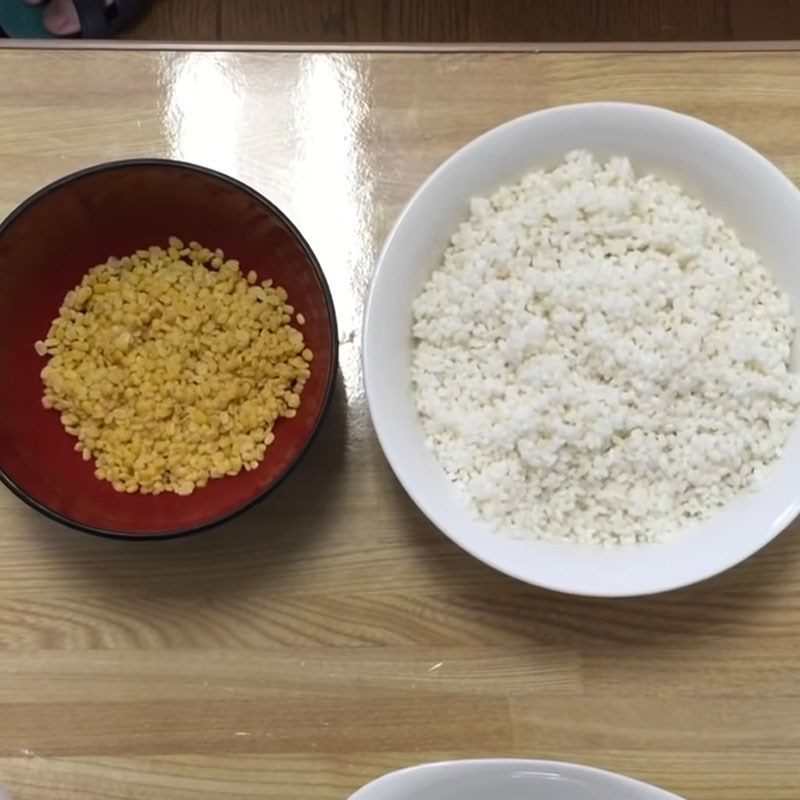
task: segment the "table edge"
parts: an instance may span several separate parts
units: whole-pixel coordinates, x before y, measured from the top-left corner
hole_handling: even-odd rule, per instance
[[[646,42],[543,43],[336,43],[260,43],[238,42],[193,42],[118,40],[60,40],[7,39],[0,41],[0,50],[33,50],[50,49],[54,50],[145,51],[204,51],[288,53],[386,53],[396,54],[497,53],[503,54],[556,53],[647,53],[794,52],[800,50],[800,40],[758,41]]]

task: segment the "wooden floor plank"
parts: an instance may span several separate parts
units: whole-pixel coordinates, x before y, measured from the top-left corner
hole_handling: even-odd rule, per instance
[[[341,41],[344,37],[342,0],[221,0],[221,38],[225,41],[260,41],[293,42],[312,41],[316,42]]]
[[[800,37],[800,4],[793,0],[502,0],[402,0],[156,0],[144,18],[125,34],[126,38],[145,40],[303,42],[432,42],[677,41],[783,39]]]
[[[385,3],[381,0],[376,0],[366,3],[361,0],[343,0],[343,25],[345,41],[354,42],[380,42],[384,40],[384,11]]]
[[[124,34],[125,38],[139,40],[192,41],[213,41],[219,39],[219,20],[220,4],[230,2],[230,0],[152,0],[151,6],[143,17],[128,31]]]
[[[508,0],[502,4],[502,10],[491,0],[472,0],[469,35],[470,41],[621,41],[717,40],[728,38],[727,0],[570,0],[539,2],[535,0]]]
[[[800,37],[800,4],[795,0],[729,0],[730,12],[731,39],[794,39]]]
[[[410,41],[423,42],[440,42],[468,41],[470,36],[470,19],[473,0],[438,0],[434,2],[427,0],[383,0],[383,37],[385,41],[396,42]],[[358,0],[359,4],[364,5],[364,0]]]

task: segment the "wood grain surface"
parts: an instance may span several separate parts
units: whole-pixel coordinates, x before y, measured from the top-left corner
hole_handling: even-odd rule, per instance
[[[219,40],[227,41],[341,41],[343,37],[343,13],[342,0],[292,0],[288,2],[275,2],[271,0],[231,0],[220,2],[220,23]]]
[[[125,32],[124,36],[140,40],[195,41],[211,41],[220,39],[222,10],[221,0],[151,0],[148,10],[131,28]]]
[[[48,181],[95,162],[129,156],[171,156],[207,164],[243,179],[284,207],[313,245],[332,284],[342,335],[341,381],[330,417],[313,449],[290,481],[258,508],[214,532],[183,540],[139,545],[91,538],[51,524],[8,494],[0,491],[0,780],[17,800],[344,799],[360,785],[387,770],[432,759],[504,755],[574,760],[628,773],[696,800],[796,800],[800,795],[800,530],[796,525],[754,558],[721,577],[684,591],[639,600],[599,601],[560,596],[516,583],[475,562],[431,527],[399,488],[378,449],[367,418],[360,377],[358,345],[364,294],[377,249],[395,214],[419,181],[452,151],[485,129],[521,113],[557,103],[610,98],[659,104],[707,118],[759,148],[795,179],[800,178],[800,59],[795,53],[701,54],[358,55],[0,50],[0,216]]]
[[[142,40],[297,42],[478,42],[702,41],[707,40],[788,39],[800,36],[800,4],[794,0],[501,0],[303,0],[153,0],[151,11],[124,36]]]

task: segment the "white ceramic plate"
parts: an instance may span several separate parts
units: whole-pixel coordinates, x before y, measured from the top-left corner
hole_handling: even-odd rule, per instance
[[[495,533],[473,517],[426,446],[411,395],[409,372],[411,345],[411,305],[431,271],[438,265],[447,242],[459,222],[467,217],[470,197],[487,194],[501,184],[516,181],[530,169],[556,166],[570,149],[587,149],[600,158],[626,154],[638,172],[652,172],[677,181],[735,227],[744,243],[758,251],[793,301],[795,316],[800,310],[800,191],[774,165],[735,137],[697,119],[655,107],[618,103],[591,103],[549,109],[515,119],[472,141],[437,169],[412,198],[390,233],[377,266],[366,311],[363,346],[365,383],[372,419],[387,459],[408,493],[430,520],[460,546],[489,565],[526,582],[566,592],[593,596],[632,596],[674,589],[712,576],[742,561],[777,535],[800,511],[800,425],[795,427],[785,453],[758,489],[742,496],[701,525],[666,542],[609,549],[563,543],[515,540]]]
[[[643,783],[609,772],[577,765],[557,762],[515,759],[482,760],[445,762],[414,767],[394,772],[377,779],[353,794],[349,800],[682,800],[677,796]]]

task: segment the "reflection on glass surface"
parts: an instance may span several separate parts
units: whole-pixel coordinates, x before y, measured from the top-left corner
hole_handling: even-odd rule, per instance
[[[340,365],[348,407],[348,438],[362,441],[369,430],[361,380],[360,330],[363,305],[377,250],[374,196],[375,155],[371,148],[370,88],[369,62],[360,56],[312,54],[286,60],[275,54],[244,57],[235,53],[189,53],[162,61],[161,75],[165,100],[163,115],[169,156],[208,166],[245,181],[284,209],[298,226],[319,259],[333,294],[340,331]]]
[[[345,55],[307,55],[302,58],[300,78],[292,99],[296,140],[295,165],[293,171],[293,205],[304,218],[311,221],[308,236],[329,281],[336,306],[342,344],[340,358],[348,404],[352,407],[362,396],[360,369],[360,334],[363,303],[374,260],[372,209],[373,170],[364,140],[368,130],[368,81],[353,58]]]
[[[171,157],[208,166],[231,175],[237,175],[239,163],[243,156],[241,137],[245,108],[244,97],[236,80],[236,69],[233,54],[219,53],[192,53],[176,61],[174,70],[168,76],[166,118],[168,142]]]

